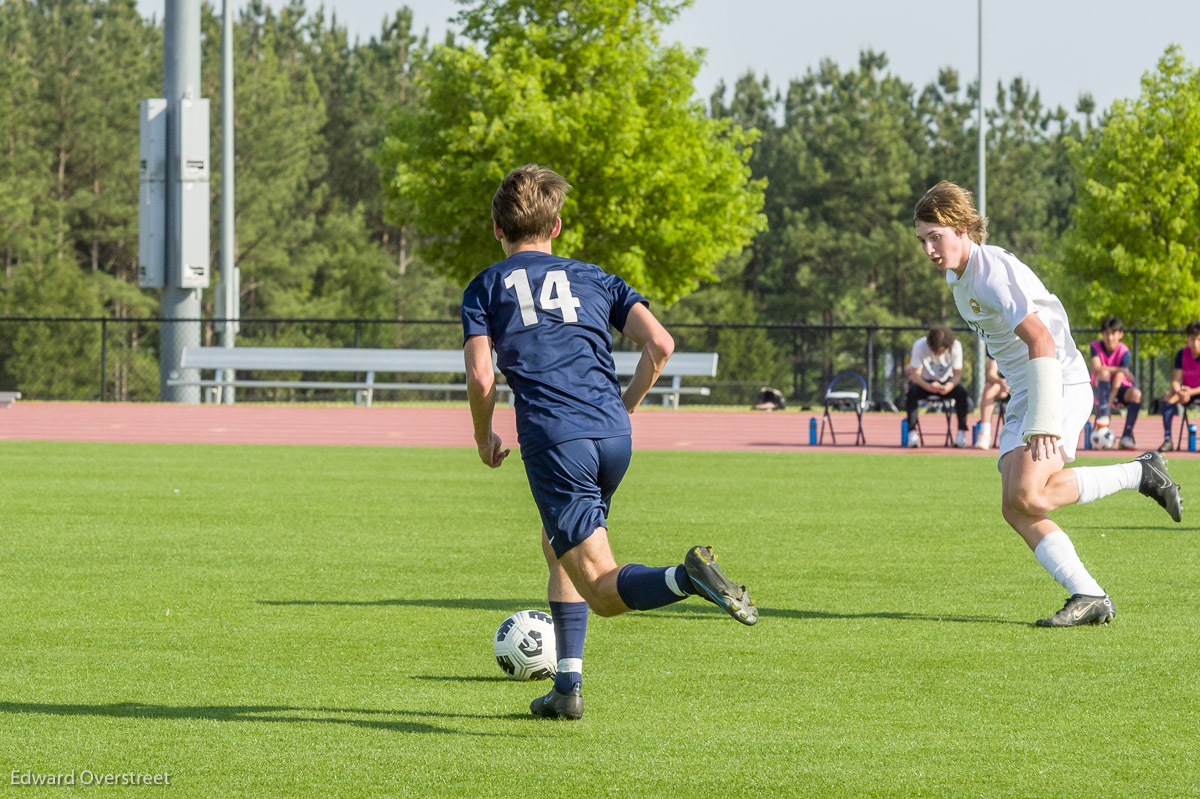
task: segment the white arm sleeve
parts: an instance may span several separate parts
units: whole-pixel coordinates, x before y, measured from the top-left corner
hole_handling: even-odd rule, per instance
[[[1035,435],[1050,435],[1058,439],[1062,439],[1062,399],[1063,389],[1062,364],[1054,357],[1039,357],[1029,360],[1026,370],[1029,401],[1022,439],[1025,444]]]

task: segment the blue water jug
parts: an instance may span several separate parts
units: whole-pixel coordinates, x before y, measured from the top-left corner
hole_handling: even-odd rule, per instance
[[[814,416],[809,421],[809,445],[817,445],[817,422]]]
[[[1196,451],[1196,424],[1188,424],[1188,449],[1191,453]]]
[[[901,421],[901,447],[908,447],[909,426],[906,418]]]
[[[972,440],[971,444],[972,448],[977,447],[981,426],[981,422],[976,422],[972,429]]]
[[[1089,450],[1092,448],[1091,439],[1092,425],[1090,421],[1084,424],[1083,445],[1085,450]]]

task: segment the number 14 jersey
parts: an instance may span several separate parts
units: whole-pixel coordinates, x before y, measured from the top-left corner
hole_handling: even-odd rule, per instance
[[[632,305],[648,301],[620,278],[606,273],[597,266],[536,251],[522,251],[482,271],[466,288],[461,305],[464,339],[478,334],[491,337],[497,364],[514,393],[518,438],[523,458],[566,440],[630,435],[630,418],[622,402],[613,358],[611,329],[623,330]]]

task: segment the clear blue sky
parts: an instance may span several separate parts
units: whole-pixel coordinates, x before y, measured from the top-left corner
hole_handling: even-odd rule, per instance
[[[706,99],[720,79],[730,87],[748,68],[768,76],[780,88],[827,57],[846,68],[856,66],[859,51],[868,47],[887,53],[893,73],[918,87],[934,80],[940,67],[953,65],[968,82],[977,75],[977,0],[842,0],[835,2],[804,0],[696,0],[667,31],[665,38],[708,51],[696,84],[697,94]],[[1118,98],[1137,96],[1141,74],[1153,68],[1169,43],[1180,43],[1189,62],[1200,63],[1200,0],[984,0],[984,72],[990,101],[997,81],[1022,76],[1042,94],[1043,104],[1073,109],[1080,92],[1090,91],[1102,109]],[[324,0],[326,11],[333,11],[354,37],[366,39],[380,31],[382,20],[403,4],[412,9],[417,32],[428,30],[432,41],[441,41],[459,6],[452,0]],[[165,0],[137,0],[142,13],[162,17]],[[306,5],[315,9],[322,0],[308,0]],[[223,0],[210,0],[219,11]],[[267,4],[279,8],[278,0],[267,0]],[[245,0],[232,0],[237,9]]]

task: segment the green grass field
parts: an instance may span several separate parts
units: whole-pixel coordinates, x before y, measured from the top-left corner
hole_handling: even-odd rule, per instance
[[[638,452],[609,518],[617,559],[672,566],[693,543],[714,543],[729,576],[750,586],[762,610],[759,625],[746,629],[697,598],[659,611],[590,621],[585,664],[586,717],[577,723],[534,720],[526,707],[548,684],[509,682],[491,658],[491,633],[508,612],[547,605],[536,515],[519,461],[490,472],[468,450],[5,443],[0,496],[4,549],[0,583],[0,759],[6,788],[18,795],[74,795],[71,790],[9,786],[23,774],[171,773],[171,787],[114,788],[120,796],[673,797],[1179,797],[1200,795],[1200,613],[1200,542],[1193,522],[1176,525],[1152,502],[1132,491],[1056,514],[1090,569],[1114,597],[1119,617],[1107,628],[1043,630],[1030,622],[1059,608],[1066,597],[1001,518],[994,460],[972,457]],[[1200,461],[1174,460],[1171,465],[1187,496],[1200,491]]]

